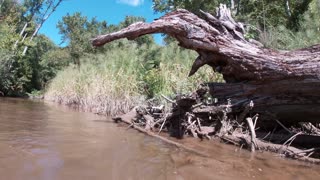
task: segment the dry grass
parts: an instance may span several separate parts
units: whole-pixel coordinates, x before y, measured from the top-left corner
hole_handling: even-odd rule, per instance
[[[127,112],[134,106],[142,103],[146,98],[147,94],[145,90],[146,84],[148,87],[148,91],[152,91],[155,98],[161,94],[171,95],[170,94],[190,92],[196,88],[198,84],[208,81],[221,81],[221,77],[215,75],[210,67],[204,68],[192,78],[187,77],[189,70],[196,55],[192,52],[178,48],[175,44],[170,45],[166,47],[138,47],[134,44],[130,43],[126,43],[122,49],[112,49],[104,54],[88,56],[82,59],[81,69],[71,66],[60,72],[52,81],[46,91],[45,95],[45,99],[67,105],[76,105],[84,110],[113,116],[116,114]],[[160,63],[158,68],[147,68],[146,64],[156,61]],[[156,52],[153,56],[149,56],[151,52]]]

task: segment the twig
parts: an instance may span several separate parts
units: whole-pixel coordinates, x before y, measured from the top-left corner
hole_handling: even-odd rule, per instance
[[[192,106],[192,109],[194,109],[201,106],[202,105],[203,105],[202,101],[201,103],[196,104]]]
[[[313,154],[314,154],[315,151],[310,152],[308,155],[305,156],[308,158]]]
[[[302,161],[320,164],[320,159],[312,158],[304,156],[300,156],[296,153],[298,152],[300,152],[305,151],[294,147],[289,147],[286,149],[282,149],[283,145],[275,144],[262,141],[258,139],[256,139],[256,142],[260,149],[277,153],[281,153],[287,157],[295,159]],[[218,136],[219,137],[222,139],[232,143],[239,146],[243,145],[243,143],[244,141],[247,145],[250,141],[251,137],[247,135],[239,134],[240,135],[236,135],[232,134],[234,135],[223,135],[222,137]]]
[[[243,144],[240,144],[240,143],[236,141],[231,138],[230,138],[227,136],[218,136],[220,139],[228,142],[233,144],[237,146],[240,146],[240,150],[241,149]]]
[[[197,118],[197,122],[199,127],[200,132],[202,129],[201,128],[201,124],[199,118]]]
[[[126,129],[127,130],[133,127],[134,125],[134,123],[130,124]]]
[[[162,124],[158,133],[159,135],[160,133],[162,130],[162,129],[166,122],[167,118],[165,118]]]
[[[162,97],[168,101],[174,104],[176,104],[176,102],[167,97],[162,94],[161,95]]]
[[[320,134],[320,130],[309,122],[299,122],[299,125],[304,129],[310,134],[314,134],[318,135]]]
[[[254,127],[252,120],[252,118],[246,118],[246,122],[247,121],[250,132],[251,138],[251,152],[255,152],[256,144],[256,135]]]
[[[293,132],[291,131],[282,124],[279,120],[275,119],[274,119],[281,127],[291,134],[293,134]]]
[[[268,132],[267,135],[266,135],[262,138],[260,139],[263,140],[268,137],[271,133],[272,132]]]
[[[138,126],[134,125],[132,127],[140,132],[141,132],[150,136],[153,137],[157,138],[169,144],[173,145],[177,147],[185,150],[196,154],[203,157],[209,157],[211,156],[207,154],[198,150],[188,147],[180,143],[173,141],[161,136],[146,130]],[[116,120],[119,120],[123,122],[129,124],[133,124],[127,119],[120,118]]]
[[[257,121],[259,116],[259,114],[257,114],[251,118],[255,121],[254,122],[253,126],[255,129]]]
[[[166,117],[163,118],[161,118],[154,122],[153,126],[157,124],[162,125],[158,123],[161,123]]]
[[[285,147],[287,143],[290,142],[287,146],[288,148],[294,140],[298,135],[302,134],[302,132],[298,132],[300,133],[297,133],[291,137],[286,141],[284,142],[280,149],[282,149],[284,145]]]
[[[297,153],[308,153],[318,151],[320,148],[312,148],[310,149],[302,150],[299,152]]]
[[[188,129],[195,125],[196,121],[197,120],[194,121],[188,125],[186,129]]]

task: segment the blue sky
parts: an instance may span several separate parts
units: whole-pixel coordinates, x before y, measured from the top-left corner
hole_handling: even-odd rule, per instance
[[[44,24],[40,31],[42,33],[46,35],[51,39],[57,44],[60,44],[61,40],[61,37],[58,32],[56,25],[60,19],[68,13],[72,14],[76,12],[81,12],[82,16],[86,16],[90,19],[96,16],[99,21],[106,20],[108,24],[117,24],[124,20],[125,16],[129,15],[140,16],[145,17],[148,23],[159,17],[163,14],[155,14],[152,8],[152,0],[64,0],[60,6],[57,9],[49,18]],[[157,43],[161,44],[162,39],[160,35],[156,35],[155,38]]]

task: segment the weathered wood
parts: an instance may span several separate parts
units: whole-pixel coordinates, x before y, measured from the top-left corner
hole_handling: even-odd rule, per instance
[[[194,50],[199,54],[194,63],[189,74],[192,75],[201,67],[206,64],[212,67],[216,71],[222,73],[226,83],[221,84],[213,83],[209,84],[211,95],[218,98],[222,102],[229,98],[232,100],[233,108],[237,109],[241,112],[241,107],[253,101],[255,105],[253,111],[264,114],[266,112],[274,114],[282,122],[286,124],[295,123],[302,121],[315,122],[320,122],[320,45],[315,45],[311,47],[307,48],[290,51],[281,51],[264,48],[257,42],[244,39],[244,30],[242,24],[234,21],[231,16],[230,12],[225,5],[221,5],[218,10],[216,18],[208,13],[202,12],[202,18],[182,9],[169,13],[149,24],[141,22],[133,24],[117,32],[99,36],[92,40],[93,46],[101,46],[109,42],[122,38],[134,39],[140,36],[153,33],[164,33],[173,37],[179,41],[179,45],[186,48]],[[262,116],[258,123],[265,123],[266,118]]]
[[[286,146],[278,144],[274,144],[256,139],[256,144],[260,151],[268,151],[282,154],[287,157],[295,159],[302,161],[318,164],[320,164],[320,160],[316,158],[308,157],[308,154],[319,150],[318,148],[314,148],[308,149],[306,150],[297,148],[290,146]],[[239,134],[240,135],[225,135],[221,137],[221,139],[230,143],[240,146],[247,146],[252,143],[251,142],[251,137],[252,136]]]
[[[286,125],[290,125],[297,122],[303,122],[320,123],[320,81],[311,80],[307,79],[302,81],[295,80],[281,80],[268,83],[254,84],[249,82],[241,83],[208,83],[210,94],[224,102],[225,101],[230,98],[233,105],[233,112],[242,111],[244,106],[252,100],[255,105],[251,112],[262,114],[274,114],[274,117],[268,118],[262,115],[259,124],[264,124],[265,127],[274,125],[274,118],[278,119]]]
[[[138,107],[136,107],[126,114],[116,117],[115,117],[112,119],[116,122],[123,122],[130,125],[130,127],[131,127],[145,134],[158,139],[164,142],[187,151],[198,155],[204,157],[210,157],[210,155],[206,153],[201,151],[187,146],[175,141],[171,140],[167,138],[154,133],[153,132],[132,123],[134,118],[135,118],[139,115],[136,110]]]

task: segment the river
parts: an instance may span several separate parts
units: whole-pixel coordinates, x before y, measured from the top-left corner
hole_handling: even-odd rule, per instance
[[[182,150],[140,133],[134,130],[113,123],[110,119],[89,113],[80,112],[61,106],[47,102],[8,98],[0,98],[0,179],[7,180],[84,180],[89,179],[94,180],[119,179],[136,180],[149,179],[155,180],[170,179],[185,180],[200,179],[217,179],[221,180],[230,179],[311,179],[320,179],[320,166],[285,159],[270,153],[258,153],[254,155],[245,150],[241,150],[237,147],[212,141],[201,141],[194,139],[185,139],[180,142],[211,155],[208,159]]]

